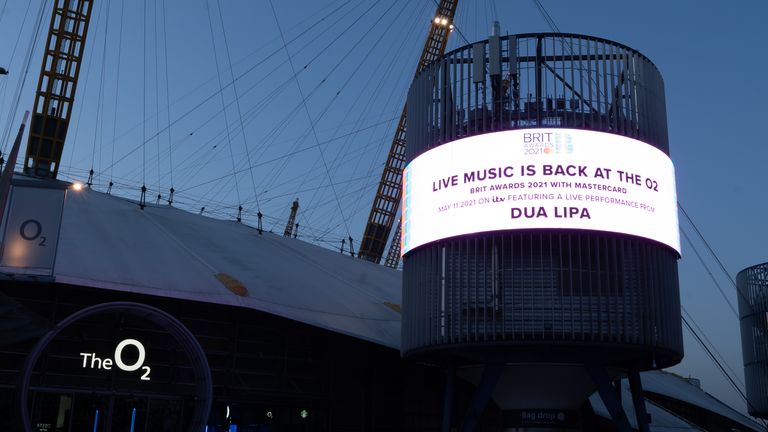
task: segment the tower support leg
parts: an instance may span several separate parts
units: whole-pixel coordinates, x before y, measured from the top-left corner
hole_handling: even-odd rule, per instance
[[[633,369],[629,371],[628,376],[634,407],[637,419],[638,428],[639,432],[649,432],[649,425],[645,402],[639,371]]]
[[[504,364],[490,364],[485,366],[481,379],[474,393],[470,407],[465,417],[460,430],[463,432],[473,432],[475,429],[482,413],[491,397],[497,383],[504,368]]]
[[[588,367],[587,369],[591,378],[596,385],[600,396],[604,404],[609,412],[616,427],[619,432],[633,432],[621,403],[616,394],[615,389],[611,384],[610,378],[605,368],[595,367]]]
[[[450,432],[452,419],[454,386],[455,378],[455,367],[447,367],[445,372],[446,378],[443,409],[442,432]]]

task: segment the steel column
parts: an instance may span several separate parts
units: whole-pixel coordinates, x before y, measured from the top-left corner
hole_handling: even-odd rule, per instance
[[[630,425],[620,401],[616,396],[615,390],[611,383],[610,377],[604,368],[594,367],[588,367],[587,370],[591,378],[596,385],[600,396],[606,408],[609,412],[616,427],[619,432],[633,432]]]
[[[463,432],[471,432],[475,430],[482,414],[488,402],[491,398],[493,392],[503,370],[504,364],[488,364],[485,367],[480,381],[475,391],[471,404],[460,429]]]
[[[648,417],[645,404],[645,399],[643,393],[642,384],[638,370],[634,369],[629,371],[628,375],[631,393],[637,421],[639,432],[649,432],[649,426]]]
[[[452,367],[447,367],[445,371],[446,379],[443,409],[442,432],[450,432],[451,428],[453,405],[453,398],[455,379],[455,369]]]

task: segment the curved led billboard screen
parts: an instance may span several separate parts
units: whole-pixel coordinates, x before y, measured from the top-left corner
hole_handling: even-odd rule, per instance
[[[474,136],[447,143],[429,150],[412,160],[405,168],[403,179],[402,253],[431,242],[460,235],[493,231],[527,229],[570,229],[614,232],[647,238],[665,244],[680,252],[674,167],[670,158],[655,147],[634,139],[607,133],[573,129],[553,128],[511,130]]]

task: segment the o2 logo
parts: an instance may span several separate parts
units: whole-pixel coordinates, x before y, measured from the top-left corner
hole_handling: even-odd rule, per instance
[[[136,371],[140,369],[144,371],[140,378],[143,381],[150,381],[150,376],[151,368],[144,365],[146,354],[143,344],[137,340],[133,339],[125,339],[116,346],[114,354],[114,359],[97,357],[96,353],[79,353],[83,359],[82,368],[99,369],[111,370],[113,365],[119,369],[128,372]],[[124,362],[122,358],[123,349],[129,345],[135,347],[138,351],[138,357],[134,364],[129,365]]]
[[[21,224],[19,229],[21,237],[25,240],[30,241],[38,241],[38,246],[46,246],[47,237],[42,235],[42,226],[40,222],[34,219],[28,219]]]

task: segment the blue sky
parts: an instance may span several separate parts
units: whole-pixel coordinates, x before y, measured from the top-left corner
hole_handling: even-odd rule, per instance
[[[96,189],[103,190],[113,180],[115,193],[137,200],[142,182],[149,188],[148,202],[175,187],[177,206],[231,220],[243,204],[245,223],[254,224],[256,211],[264,213],[266,229],[283,230],[292,199],[300,198],[300,238],[329,247],[339,247],[341,239],[352,235],[357,247],[390,142],[435,6],[432,0],[362,0],[274,1],[274,7],[294,65],[289,64],[269,1],[234,0],[100,0],[95,6],[60,178],[84,180],[93,166]],[[766,54],[768,3],[759,0],[731,2],[681,0],[640,2],[541,0],[561,31],[599,36],[639,49],[657,65],[665,79],[671,153],[677,172],[678,198],[732,276],[747,266],[768,261],[765,188],[768,135],[763,130],[767,118],[768,87],[762,82],[768,63]],[[11,72],[0,78],[0,134],[15,132],[23,111],[32,108],[42,42],[38,39],[17,107],[14,97],[23,72],[41,1],[0,0],[0,64]],[[743,382],[738,321],[686,240],[680,265],[681,295],[684,306]],[[531,1],[460,1],[455,24],[470,42],[486,38],[493,18],[501,22],[502,33],[552,31]],[[745,405],[686,331],[686,359],[673,371],[701,378],[705,389],[744,412]],[[681,225],[733,305],[737,294],[683,216]],[[51,5],[48,0],[43,11],[43,29],[47,28]],[[466,44],[454,32],[448,49]],[[291,70],[298,71],[299,91]]]

